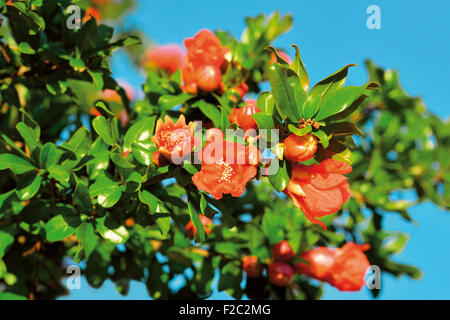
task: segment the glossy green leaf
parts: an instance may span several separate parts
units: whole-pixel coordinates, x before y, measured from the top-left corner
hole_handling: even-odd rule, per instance
[[[0,229],[0,259],[4,256],[10,246],[14,241],[14,234],[11,233],[11,230],[5,229]]]
[[[97,117],[93,119],[92,124],[94,129],[97,133],[104,141],[106,143],[111,146],[117,145],[117,141],[116,141],[113,136],[113,132],[112,123],[102,116],[97,116]]]
[[[282,65],[274,62],[269,68],[269,78],[272,94],[276,103],[277,109],[280,114],[287,117],[291,122],[297,123],[301,116],[301,106],[296,103],[294,91],[297,90],[302,90],[297,76],[294,71],[290,69],[287,65]]]
[[[80,217],[79,216],[72,207],[62,204],[57,204],[54,210],[55,216],[47,222],[45,227],[46,235],[46,239],[51,242],[60,241],[74,234],[76,229],[81,223]]]
[[[322,145],[325,149],[328,148],[329,142],[330,138],[331,140],[331,134],[330,136],[325,133],[324,131],[320,130],[316,131],[313,131],[312,134],[319,138],[319,140]]]
[[[311,125],[308,125],[303,128],[299,128],[291,124],[289,124],[288,127],[289,131],[297,135],[298,136],[302,136],[307,134],[311,132],[312,130],[312,129]]]
[[[109,208],[115,205],[120,199],[124,190],[125,190],[125,186],[119,184],[119,182],[112,179],[105,175],[99,175],[96,180],[93,184],[89,186],[89,191],[92,197],[97,197],[98,202],[101,206],[105,208]]]
[[[48,168],[52,166],[57,164],[59,159],[59,154],[58,150],[54,144],[50,142],[48,142],[41,148],[40,153],[39,160],[41,167],[46,168]]]
[[[34,197],[39,190],[41,185],[42,179],[41,175],[37,174],[37,172],[30,172],[19,176],[19,179],[16,188],[16,192],[19,199],[23,201],[28,200]]]
[[[124,148],[130,151],[132,143],[143,142],[149,142],[152,135],[153,135],[155,124],[156,119],[155,115],[150,117],[146,117],[140,120],[131,126],[128,130],[125,136],[124,141]]]
[[[79,210],[83,213],[91,213],[93,209],[93,207],[89,190],[83,183],[79,182],[78,182],[74,192],[72,196],[74,204],[76,205]]]
[[[252,115],[256,122],[259,129],[271,129],[275,128],[275,125],[274,120],[272,114],[267,113],[263,112],[259,112]]]
[[[300,52],[298,46],[294,45],[292,45],[296,52],[295,58],[294,59],[290,66],[291,69],[295,71],[298,76],[300,83],[301,88],[303,89],[305,93],[308,92],[309,86],[309,77],[306,70],[304,65],[301,59]]]
[[[34,130],[23,122],[19,122],[16,127],[18,131],[24,140],[29,149],[31,153],[38,147],[40,147],[41,143],[40,144],[39,136],[37,135],[35,130]]]
[[[322,102],[319,110],[315,118],[318,122],[319,121],[323,120],[335,114],[342,112],[350,106],[362,96],[368,88],[370,84],[366,85],[360,86],[347,86],[338,90],[334,93],[327,96]]]
[[[278,162],[278,160],[276,157],[272,162],[271,166],[275,166],[279,162],[279,167],[276,173],[274,174],[269,174],[268,177],[269,181],[273,187],[273,188],[279,192],[282,192],[287,186],[290,179],[288,167],[288,162],[285,160]]]
[[[112,229],[105,225],[106,216],[95,220],[97,221],[96,222],[96,228],[97,230],[103,238],[110,241],[115,244],[123,244],[128,240],[129,236],[129,234],[127,230],[124,226],[120,226]]]
[[[130,169],[135,168],[135,165],[134,165],[126,160],[123,156],[123,154],[115,152],[110,152],[110,157],[116,166],[121,167],[119,168]]]
[[[272,94],[268,91],[262,91],[258,96],[257,101],[257,105],[260,110],[265,113],[271,114],[273,113],[274,105],[274,100]]]
[[[6,153],[4,154],[0,154],[0,170],[10,169],[13,173],[17,174],[21,174],[34,170],[36,170],[36,167],[26,160],[23,159],[15,155]]]
[[[327,96],[331,95],[340,89],[344,84],[348,73],[348,69],[353,66],[357,66],[354,64],[349,64],[331,75],[320,81],[311,89],[305,102],[303,106],[303,114],[306,119],[310,119],[316,114],[320,107],[323,99]]]
[[[70,173],[63,167],[59,165],[56,165],[49,168],[48,169],[49,174],[49,178],[53,178],[58,181],[65,187],[69,187],[69,185]]]
[[[77,256],[81,259],[77,259],[78,261],[89,258],[89,257],[97,245],[98,240],[92,223],[84,222],[76,229],[75,234],[80,244],[83,251],[83,254],[78,253]]]

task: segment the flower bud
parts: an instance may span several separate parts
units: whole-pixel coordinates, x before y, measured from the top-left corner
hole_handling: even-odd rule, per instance
[[[311,134],[307,134],[302,136],[298,136],[295,134],[290,134],[284,141],[284,155],[289,161],[294,162],[302,162],[310,160],[314,155],[317,149],[317,141],[315,137]]]
[[[269,282],[277,286],[284,287],[282,286],[287,286],[290,282],[294,274],[294,270],[293,269],[289,264],[282,262],[273,262],[269,267],[268,272]]]
[[[272,258],[276,261],[285,262],[289,262],[294,258],[295,254],[287,240],[283,240],[275,244],[272,248]]]
[[[257,124],[252,115],[261,112],[261,110],[257,107],[256,100],[252,99],[249,99],[245,101],[245,105],[239,110],[241,111],[237,113],[237,120],[240,127],[245,131],[249,129],[255,129],[257,128]]]

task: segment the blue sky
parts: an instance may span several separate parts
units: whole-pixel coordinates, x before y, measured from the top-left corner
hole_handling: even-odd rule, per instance
[[[290,44],[298,44],[312,84],[349,63],[356,63],[361,67],[350,69],[347,84],[361,84],[367,80],[367,75],[363,67],[363,59],[370,58],[383,67],[398,69],[403,87],[409,94],[422,97],[430,110],[446,119],[449,115],[450,90],[448,90],[450,67],[448,60],[450,56],[450,1],[427,2],[419,1],[366,1],[362,0],[332,1],[281,1],[229,0],[225,2],[199,0],[191,1],[146,1],[140,0],[136,11],[125,20],[122,29],[135,28],[142,30],[159,44],[174,43],[182,44],[184,38],[191,37],[200,29],[225,29],[238,38],[244,28],[244,17],[261,13],[269,14],[278,9],[282,14],[291,13],[294,18],[293,28],[277,40],[275,46],[286,48],[293,55]],[[398,279],[383,274],[381,299],[450,299],[450,279],[447,275],[447,267],[450,263],[450,214],[428,203],[412,208],[411,214],[417,225],[407,223],[395,215],[388,216],[384,225],[385,229],[403,231],[410,234],[411,239],[405,250],[395,257],[398,262],[414,264],[420,267],[424,274],[421,280],[413,281],[405,277]],[[118,53],[112,64],[115,77],[126,81],[138,88],[145,79],[126,59],[124,54]],[[112,283],[107,283],[99,290],[92,289],[83,281],[81,290],[74,290],[68,299],[123,299],[116,291]],[[326,284],[324,299],[369,299],[368,288],[356,293],[342,293]],[[367,6],[377,4],[381,10],[381,30],[369,30],[366,26]],[[149,299],[144,284],[133,282],[128,299]],[[217,293],[212,298],[227,299],[227,294]]]

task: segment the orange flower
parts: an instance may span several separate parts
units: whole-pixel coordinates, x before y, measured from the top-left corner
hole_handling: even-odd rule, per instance
[[[317,150],[317,141],[315,137],[311,134],[307,134],[302,136],[298,136],[295,134],[290,134],[284,141],[284,155],[289,161],[294,162],[302,162],[310,160],[313,157]]]
[[[171,162],[178,163],[182,158],[190,153],[194,147],[194,123],[190,122],[187,126],[186,124],[184,115],[180,115],[178,120],[175,124],[170,117],[166,116],[163,121],[161,118],[157,122],[155,130],[155,134],[151,139],[158,148],[159,152]]]
[[[325,247],[318,247],[312,250],[304,252],[299,256],[310,263],[308,264],[301,262],[295,264],[295,268],[297,273],[301,273],[322,281],[326,281],[329,280],[329,274],[334,262],[336,250]]]
[[[365,285],[364,276],[370,264],[366,256],[363,252],[370,248],[369,244],[358,245],[352,242],[348,242],[341,249],[331,249],[324,247],[319,247],[301,254],[301,257],[309,262],[309,265],[301,262],[295,265],[297,272],[305,274],[316,279],[330,283],[341,291],[358,291]]]
[[[222,77],[221,68],[225,62],[225,55],[229,52],[229,48],[223,47],[221,45],[220,40],[215,34],[208,30],[205,29],[200,31],[192,38],[185,39],[184,43],[187,49],[187,54],[182,72],[184,83],[184,90],[193,94],[197,93],[198,89],[209,92],[214,91],[220,88],[222,83]]]
[[[183,67],[185,56],[185,54],[180,46],[176,44],[168,44],[151,49],[147,50],[144,55],[143,59],[143,63],[145,67],[151,68],[155,68],[154,67],[166,70],[171,74],[175,72],[177,69],[181,69]]]
[[[292,164],[292,176],[287,187],[284,191],[291,199],[294,205],[302,210],[308,220],[321,226],[326,230],[325,224],[316,218],[332,214],[341,209],[342,205],[349,200],[351,193],[347,178],[343,175],[351,172],[352,168],[346,163],[333,159],[327,159],[319,164],[307,166],[295,163]]]
[[[198,156],[202,163],[202,167],[201,171],[195,173],[192,179],[198,189],[209,193],[216,199],[221,199],[224,194],[230,194],[234,197],[238,197],[242,195],[245,190],[246,183],[256,175],[257,170],[251,163],[258,162],[251,159],[258,159],[262,158],[254,155],[255,149],[247,148],[237,143],[223,140],[223,132],[218,129],[210,129],[207,134],[209,137],[207,142]]]
[[[95,19],[97,22],[101,20],[102,17],[100,11],[96,8],[92,7],[88,7],[85,11],[85,17],[83,18],[83,22],[85,23],[91,19],[91,17],[95,18]]]

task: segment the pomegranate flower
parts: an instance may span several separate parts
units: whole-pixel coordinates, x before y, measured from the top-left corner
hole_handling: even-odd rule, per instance
[[[257,172],[256,165],[261,156],[253,153],[260,153],[258,149],[246,147],[237,143],[224,140],[222,131],[218,129],[211,129],[206,133],[209,137],[207,142],[198,156],[202,163],[202,167],[201,171],[195,173],[192,180],[198,189],[209,193],[217,200],[222,198],[224,194],[230,194],[234,197],[239,197],[244,193],[247,182],[255,176]]]
[[[187,49],[187,54],[182,72],[184,83],[184,90],[193,94],[197,93],[198,89],[208,92],[217,90],[221,87],[222,81],[222,77],[221,68],[225,62],[225,55],[229,52],[229,48],[223,47],[221,45],[220,40],[215,34],[208,30],[205,29],[200,31],[192,38],[185,39],[184,43]]]
[[[144,55],[143,59],[143,65],[148,68],[159,68],[165,70],[167,70],[170,74],[174,73],[177,69],[181,69],[183,67],[185,56],[183,49],[177,44],[168,44],[147,50]]]
[[[183,157],[190,154],[195,145],[194,140],[194,122],[186,123],[184,115],[181,115],[175,124],[170,117],[166,116],[163,121],[161,118],[157,122],[155,130],[155,134],[151,139],[157,147],[159,152],[170,161],[177,164],[180,163]]]
[[[316,279],[330,283],[341,291],[358,291],[365,285],[364,276],[370,264],[364,252],[370,248],[369,244],[358,245],[352,242],[348,242],[341,249],[331,249],[324,247],[319,247],[303,253],[299,256],[309,262],[309,265],[302,262],[295,264],[296,272],[305,274]]]
[[[323,216],[332,214],[341,209],[342,205],[349,200],[351,193],[347,178],[343,175],[349,173],[353,170],[348,164],[334,159],[328,159],[318,164],[308,166],[296,163],[292,163],[292,176],[287,187],[284,191],[291,199],[294,205],[302,210],[308,220],[321,226],[326,230],[324,223],[317,219]]]

